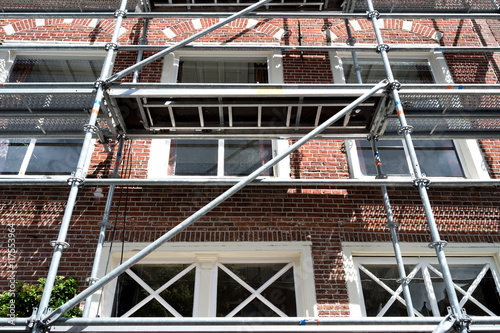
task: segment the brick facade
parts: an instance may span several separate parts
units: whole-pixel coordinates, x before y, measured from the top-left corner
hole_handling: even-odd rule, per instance
[[[342,242],[390,242],[380,190],[376,187],[306,186],[251,186],[242,190],[178,235],[173,241],[191,242],[288,241],[311,241],[319,316],[349,316],[349,303],[343,265]],[[117,188],[110,220],[115,226],[114,240],[131,242],[151,242],[209,202],[227,188],[220,186],[133,186]],[[53,249],[48,242],[56,239],[69,190],[65,187],[4,187],[0,196],[0,213],[3,223],[14,223],[16,228],[18,279],[31,282],[46,275]],[[430,199],[442,237],[449,242],[499,244],[500,194],[498,187],[459,187],[447,188],[430,186]],[[500,26],[496,20],[385,20],[382,32],[384,39],[392,44],[426,44],[448,46],[497,46],[500,39]],[[58,274],[77,277],[82,289],[91,269],[99,227],[106,200],[94,197],[95,186],[84,186],[78,198],[67,241],[72,245],[64,252]],[[38,23],[34,20],[0,20],[0,40],[4,43],[21,41],[104,43],[110,39],[114,26],[114,20],[93,21],[84,19],[71,20],[53,19]],[[346,179],[350,178],[344,142],[340,140],[312,140],[290,156],[291,178],[296,179]],[[263,19],[254,24],[246,19],[241,19],[200,39],[201,43],[267,43],[286,46],[299,44],[299,19]],[[400,222],[399,233],[401,242],[429,242],[430,238],[420,198],[416,189],[394,187],[389,190],[396,222]],[[333,79],[328,52],[285,51],[283,55],[284,83],[331,84]],[[471,54],[447,54],[446,59],[455,83],[497,83],[500,75],[498,54],[478,52]],[[217,19],[205,19],[195,23],[190,19],[152,19],[148,33],[148,44],[159,45],[175,43],[214,23]],[[300,19],[301,45],[331,45],[345,42],[347,36],[342,20]],[[147,179],[150,139],[127,140],[120,177]],[[88,173],[88,178],[108,178],[112,170],[113,154],[105,152],[100,145],[96,145]],[[480,144],[491,178],[500,178],[500,143],[496,140],[481,140]],[[124,44],[137,44],[141,34],[142,20],[126,19],[119,43]],[[368,20],[357,20],[353,30],[357,43],[375,43]],[[141,76],[143,82],[160,82],[161,60],[144,67]],[[137,52],[119,52],[114,63],[114,73],[136,62]],[[1,261],[0,274],[5,274],[5,261]],[[2,237],[1,249],[5,249],[6,238]],[[118,145],[114,142],[110,146],[115,152]],[[131,82],[131,74],[121,81]],[[112,240],[110,231],[106,240]],[[0,280],[3,288],[6,280]],[[145,57],[154,53],[147,51]]]

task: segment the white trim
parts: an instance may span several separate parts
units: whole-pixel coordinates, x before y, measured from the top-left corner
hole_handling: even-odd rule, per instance
[[[394,255],[392,243],[388,242],[379,243],[353,242],[342,242],[343,262],[349,298],[350,313],[351,317],[359,317],[366,316],[360,281],[356,266],[356,261],[358,257],[371,262],[369,263],[382,263],[389,262],[394,265]],[[491,261],[491,263],[495,269],[491,270],[497,286],[500,286],[498,274],[497,270],[500,265],[500,244],[492,243],[470,243],[466,244],[456,243],[449,243],[445,249],[449,263],[453,264],[455,262],[472,264],[477,263],[477,258],[481,257]],[[422,262],[426,258],[433,262],[437,261],[434,249],[429,248],[427,244],[419,243],[400,243],[404,263],[409,263],[416,260],[411,258],[418,258]],[[424,269],[422,274],[427,274]]]
[[[255,242],[173,242],[163,244],[160,248],[144,259],[138,264],[159,264],[164,263],[191,264],[196,263],[197,267],[195,283],[195,306],[193,311],[194,315],[205,316],[215,316],[216,310],[214,303],[209,301],[216,298],[217,268],[217,263],[225,264],[236,263],[283,263],[287,262],[294,267],[294,278],[296,294],[297,316],[312,317],[317,314],[315,293],[314,278],[311,249],[311,242],[259,242],[257,247]],[[100,311],[99,316],[109,317],[112,310],[117,278],[104,287],[102,302],[98,307],[101,290],[94,295],[91,310],[91,316],[95,316],[99,306]],[[123,260],[129,259],[132,255],[146,246],[150,243],[124,243]],[[108,272],[119,265],[121,254],[121,245],[115,244],[112,248]],[[98,276],[102,277],[105,271],[107,258],[103,256],[100,263]],[[111,243],[105,243],[103,247],[103,253],[110,253]],[[200,295],[207,291],[209,295]],[[209,302],[201,305],[208,300]]]

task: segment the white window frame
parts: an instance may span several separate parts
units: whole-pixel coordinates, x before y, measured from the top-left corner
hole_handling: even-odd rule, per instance
[[[10,72],[18,56],[27,57],[35,59],[54,59],[66,57],[70,57],[76,59],[83,59],[87,60],[91,58],[100,59],[104,60],[106,53],[102,51],[65,51],[61,53],[61,51],[20,51],[0,50],[0,83],[6,82],[9,77]],[[26,175],[24,174],[34,149],[37,139],[29,138],[25,138],[31,140],[18,175],[0,175],[0,178],[16,178],[20,177],[27,178],[64,178],[68,177],[68,174],[55,175]],[[89,153],[87,155],[83,170],[86,174],[90,165],[96,140],[93,139]],[[21,42],[5,42],[4,45],[17,44],[26,44]],[[29,42],[32,44],[37,44],[37,42]],[[38,43],[46,45],[43,41]]]
[[[382,263],[386,263],[394,266],[396,263],[394,257],[393,246],[390,242],[376,243],[354,242],[344,242],[342,245],[343,257],[343,263],[346,279],[346,283],[349,297],[350,317],[366,317],[361,284],[358,270],[357,263],[373,264]],[[448,264],[453,264],[457,263],[470,264],[477,263],[477,258],[483,258],[483,262],[489,262],[493,276],[496,281],[497,285],[500,285],[499,269],[500,265],[500,249],[487,243],[472,243],[468,244],[450,243],[446,248]],[[427,244],[417,243],[400,243],[404,264],[411,264],[417,257],[423,262],[428,262],[437,263],[435,250],[428,247]],[[460,302],[461,297],[458,294]]]
[[[490,177],[482,152],[476,139],[455,139],[453,142],[461,165],[464,173],[464,178],[475,179],[489,179]],[[390,58],[395,60],[416,61],[427,60],[431,68],[436,83],[453,83],[452,76],[442,52],[437,51],[435,52],[413,52],[391,52]],[[375,176],[363,175],[361,171],[359,158],[358,158],[355,140],[345,140],[345,145],[349,163],[349,171],[352,178],[361,179],[373,178]],[[335,83],[346,84],[345,80],[342,62],[342,58],[351,58],[351,52],[330,51],[331,66]],[[410,172],[409,176],[414,177],[410,160],[406,154]],[[367,55],[366,53],[358,52],[358,56],[361,60]],[[431,179],[446,179],[449,177],[427,177]],[[395,176],[391,175],[391,178],[408,178],[408,176]],[[382,164],[385,157],[381,156]]]
[[[256,59],[267,59],[269,79],[270,84],[283,84],[283,76],[282,55],[280,51],[260,51],[252,52],[251,56],[242,52],[232,51],[204,51],[202,56],[199,51],[176,51],[165,56],[163,63],[163,68],[161,78],[161,82],[166,83],[175,83],[177,80],[180,59],[186,57],[197,59],[211,59],[229,58]],[[167,173],[169,163],[170,147],[171,139],[152,139],[150,158],[148,164],[148,178],[185,177],[194,178],[198,177],[204,179],[208,177],[233,177],[231,176],[225,176],[218,172],[218,176],[169,176]],[[273,177],[286,178],[290,178],[290,158],[286,157],[273,168]],[[289,147],[289,143],[287,139],[274,139],[272,142],[273,157],[281,153]],[[219,148],[224,146],[223,139],[219,139],[218,163],[223,160],[224,152]]]
[[[216,313],[216,301],[218,264],[243,263],[292,263],[294,270],[294,281],[298,316],[312,317],[317,314],[311,246],[311,242],[280,242],[279,244],[270,242],[259,242],[257,247],[255,242],[227,242],[223,243],[209,242],[177,242],[165,244],[137,264],[196,264],[196,269],[193,317],[214,317]],[[91,309],[91,316],[95,316],[98,308],[100,317],[107,317],[111,316],[115,294],[117,279],[113,279],[102,291],[102,304],[98,306],[101,295],[101,290],[94,294]],[[129,259],[138,251],[146,247],[150,243],[124,243],[123,261]],[[108,271],[109,272],[120,264],[121,252],[121,244],[115,244],[112,248]],[[106,267],[107,256],[103,256],[100,263],[98,276],[103,277]],[[109,253],[111,243],[104,243],[103,253]]]

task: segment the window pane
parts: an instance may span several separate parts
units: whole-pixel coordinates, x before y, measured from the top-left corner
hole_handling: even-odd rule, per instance
[[[475,299],[485,306],[496,315],[499,316],[500,314],[500,296],[498,287],[496,284],[490,268],[487,272],[472,295]],[[484,311],[480,309],[476,312],[475,308],[479,308],[469,301],[465,305],[466,310],[469,315],[484,315]]]
[[[391,68],[395,79],[402,83],[434,83],[434,81],[431,68],[428,62],[395,62],[391,61]],[[360,61],[359,65],[361,73],[362,83],[377,83],[386,78],[387,77],[385,69],[381,61],[377,62],[378,61]],[[343,61],[344,76],[347,83],[351,84],[358,83],[357,75],[352,60]]]
[[[169,175],[217,175],[218,145],[218,140],[172,140],[171,143],[169,161]]]
[[[413,140],[415,150],[420,164],[421,170],[426,176],[441,177],[464,177],[464,173],[452,140]],[[402,140],[382,140],[377,142],[381,161],[383,172],[389,175],[409,175],[409,171],[407,159],[404,150]],[[356,143],[359,162],[361,171],[363,175],[375,176],[377,175],[370,143],[366,140],[358,140]]]
[[[13,174],[17,175],[19,172],[29,146],[30,140],[26,139],[0,139],[0,174],[7,175]]]
[[[18,58],[15,62],[9,78],[9,82],[93,82],[99,77],[102,65],[102,60],[56,59],[38,59]]]
[[[180,62],[178,74],[178,82],[181,83],[268,83],[268,74],[266,61],[235,60],[230,59],[216,60],[195,60],[187,59]]]
[[[248,175],[267,162],[272,158],[272,145],[270,140],[226,140],[224,144],[224,175],[229,176],[233,176]],[[272,168],[262,175],[268,176],[272,175]]]
[[[390,299],[392,295],[387,291],[383,287],[360,269],[360,275],[366,312],[367,316],[375,316],[380,312]],[[396,282],[399,276],[396,266],[362,265],[366,269],[376,276],[381,282],[394,291],[398,288],[400,284]],[[403,316],[407,315],[406,308],[399,306],[394,306],[384,315],[389,316]]]
[[[75,171],[82,147],[82,140],[75,140],[69,139],[65,140],[47,139],[39,139],[36,143],[27,168],[26,175],[40,174],[43,175],[68,174]]]
[[[165,290],[160,293],[160,296],[178,312],[183,316],[188,317],[192,316],[193,310],[195,273],[195,269],[192,269]],[[140,302],[150,295],[135,279],[128,274],[124,273],[119,276],[113,314],[118,317],[125,314]],[[157,290],[190,265],[186,264],[173,264],[171,265],[135,265],[131,270],[141,279],[154,290]],[[151,299],[130,316],[135,317],[172,317],[173,315],[161,304],[155,299]]]
[[[229,275],[219,268],[218,272],[217,291],[217,316],[222,317],[226,316],[251,295],[249,291]],[[295,291],[293,275],[293,268],[291,268],[264,290],[261,294],[263,296],[275,306],[289,316],[297,316],[296,307]],[[256,290],[264,284],[283,268],[287,264],[226,264],[225,267],[235,274],[250,286]],[[274,310],[257,299],[253,299],[250,303],[244,306],[235,316],[244,317],[262,316],[265,317],[278,315]]]

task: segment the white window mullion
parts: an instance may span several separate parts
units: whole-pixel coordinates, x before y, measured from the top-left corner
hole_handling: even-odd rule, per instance
[[[37,140],[35,139],[31,139],[27,150],[25,154],[24,158],[19,171],[19,175],[25,175],[26,171],[32,156],[35,146]]]
[[[222,139],[219,139],[218,142],[218,153],[217,172],[217,176],[221,177],[224,176],[224,141],[226,140]]]

